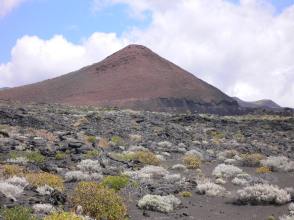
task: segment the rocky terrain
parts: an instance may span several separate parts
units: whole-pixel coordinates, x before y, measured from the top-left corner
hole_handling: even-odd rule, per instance
[[[184,114],[158,113],[108,108],[78,107],[45,104],[41,105],[1,102],[0,109],[0,218],[24,220],[31,219],[59,220],[64,219],[130,220],[147,219],[184,219],[207,220],[223,219],[254,220],[294,220],[294,211],[294,163],[294,114],[256,114],[236,116],[221,116],[202,114]]]

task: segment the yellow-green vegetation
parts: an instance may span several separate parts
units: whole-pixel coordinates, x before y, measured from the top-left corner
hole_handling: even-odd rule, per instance
[[[98,146],[102,148],[108,148],[110,146],[108,140],[105,138],[100,138],[99,141]]]
[[[54,174],[44,172],[41,172],[37,173],[30,173],[26,174],[26,178],[31,185],[36,186],[42,186],[47,185],[51,187],[60,191],[63,191],[64,189],[64,182],[62,178],[62,177],[59,176]]]
[[[97,140],[96,136],[88,136],[87,139],[88,142],[91,143],[96,143],[97,141]]]
[[[94,150],[88,151],[86,152],[85,157],[85,158],[90,159],[96,158],[99,157],[100,153],[100,151],[95,149]]]
[[[44,218],[44,220],[82,220],[82,218],[78,216],[74,213],[68,212],[56,212],[58,213],[54,213],[49,215]]]
[[[132,154],[132,160],[137,160],[144,164],[149,165],[155,165],[155,166],[160,164],[160,160],[157,158],[155,154],[149,151],[137,151]]]
[[[112,154],[114,158],[121,160],[126,161],[136,160],[144,164],[149,165],[158,165],[160,164],[160,160],[157,158],[155,154],[149,151],[135,151],[137,152],[120,153]]]
[[[13,165],[7,164],[2,166],[3,174],[3,175],[7,177],[16,176],[22,176],[24,174],[25,170],[25,168],[21,166],[17,165]]]
[[[189,169],[196,169],[200,168],[201,164],[201,158],[195,155],[188,155],[183,157],[183,162],[185,166]]]
[[[219,140],[225,138],[225,134],[223,132],[216,130],[209,130],[208,132],[207,130],[207,135],[211,136],[213,139]]]
[[[73,194],[72,201],[75,206],[79,205],[83,207],[84,214],[88,214],[90,217],[96,218],[96,220],[101,220],[105,219],[110,220],[124,220],[127,212],[126,206],[124,205],[123,200],[114,190],[103,186],[95,182],[80,182],[75,189]]]
[[[107,176],[102,180],[101,185],[115,190],[118,191],[123,188],[127,186],[129,182],[129,177],[125,176]]]
[[[112,136],[111,138],[111,142],[115,144],[117,146],[121,146],[125,145],[124,141],[121,137],[117,136]]]
[[[265,166],[261,166],[263,167],[260,167],[256,169],[256,173],[260,174],[271,173],[272,172],[270,168]]]
[[[239,142],[244,142],[245,140],[245,136],[240,132],[242,131],[240,131],[236,132],[233,136],[233,138]]]
[[[268,216],[266,220],[276,220],[276,218],[275,217],[271,215],[272,216]]]
[[[58,151],[55,156],[55,159],[58,160],[62,160],[66,158],[66,156],[67,156],[65,152]]]
[[[182,191],[184,192],[180,192],[180,196],[187,198],[192,196],[192,193],[188,191]]]
[[[265,157],[265,156],[261,154],[257,153],[248,153],[244,154],[241,154],[240,157],[242,158],[243,164],[243,165],[252,167],[256,166],[255,167],[260,165],[260,161],[266,158]]]
[[[30,162],[40,164],[44,162],[45,160],[45,156],[43,156],[40,152],[36,151],[30,151],[25,153],[26,157]]]
[[[4,217],[3,218],[3,220],[37,220],[37,218],[36,217],[32,215],[32,210],[28,208],[21,206],[15,206],[17,207],[9,208],[5,208],[1,210],[0,211],[0,216]]]

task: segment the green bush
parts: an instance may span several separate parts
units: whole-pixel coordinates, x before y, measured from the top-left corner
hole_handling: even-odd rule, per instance
[[[5,208],[0,211],[1,215],[2,216],[4,220],[36,220],[38,219],[34,216],[33,216],[31,212],[32,210],[28,208],[20,206],[17,206],[13,208]]]
[[[196,169],[200,168],[201,164],[201,158],[197,157],[199,156],[193,155],[188,155],[184,157],[183,160],[184,165],[189,169]]]
[[[112,142],[116,145],[119,146],[123,146],[124,145],[124,141],[121,137],[117,136],[112,136],[111,141]]]
[[[128,185],[129,181],[129,177],[125,176],[107,176],[102,180],[101,185],[115,190],[118,191],[122,188],[126,187]]]
[[[74,213],[67,212],[63,212],[57,213],[59,212],[55,213],[54,213],[45,217],[44,220],[82,220],[82,218],[78,216]]]
[[[79,205],[83,207],[84,214],[88,215],[93,218],[96,218],[96,220],[105,220],[103,219],[112,220],[124,220],[127,212],[127,210],[123,202],[123,200],[115,191],[115,190],[104,187],[102,185],[95,182],[80,182],[75,189],[72,199],[73,204],[77,207]]]
[[[25,154],[27,159],[31,162],[39,164],[43,163],[45,160],[45,156],[44,156],[37,151],[29,151],[31,152],[26,152],[26,154]]]
[[[96,143],[97,141],[97,140],[96,136],[88,136],[87,139],[88,142],[92,143]]]
[[[96,158],[99,157],[100,153],[100,151],[98,150],[93,150],[89,151],[85,154],[85,158],[90,159]]]
[[[55,158],[57,160],[61,160],[65,159],[67,155],[65,154],[67,153],[61,152],[60,151],[56,153]]]

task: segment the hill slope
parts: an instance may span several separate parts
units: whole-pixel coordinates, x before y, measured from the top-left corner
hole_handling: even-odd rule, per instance
[[[156,54],[144,46],[136,45],[130,45],[108,57],[100,62],[71,73],[52,79],[29,85],[6,90],[0,92],[0,99],[11,100],[18,100],[24,102],[35,102],[58,103],[76,105],[113,106],[156,111],[190,111],[207,112],[228,113],[236,111],[238,105],[236,101],[219,90]]]
[[[276,103],[271,100],[266,99],[255,101],[250,102],[248,101],[241,100],[241,99],[237,97],[233,97],[238,103],[241,107],[246,108],[256,108],[271,109],[275,109],[277,110],[283,108]]]

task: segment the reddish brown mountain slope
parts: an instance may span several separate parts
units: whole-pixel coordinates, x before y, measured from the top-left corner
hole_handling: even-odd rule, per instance
[[[213,112],[228,112],[235,111],[238,107],[237,102],[214,87],[197,78],[174,64],[164,59],[145,47],[137,45],[130,45],[108,57],[100,62],[71,73],[52,79],[29,85],[6,90],[0,92],[0,99],[17,100],[25,102],[37,102],[58,103],[76,105],[88,105],[115,106],[139,109],[159,111],[170,111],[168,110],[183,111],[190,110],[190,111]]]

